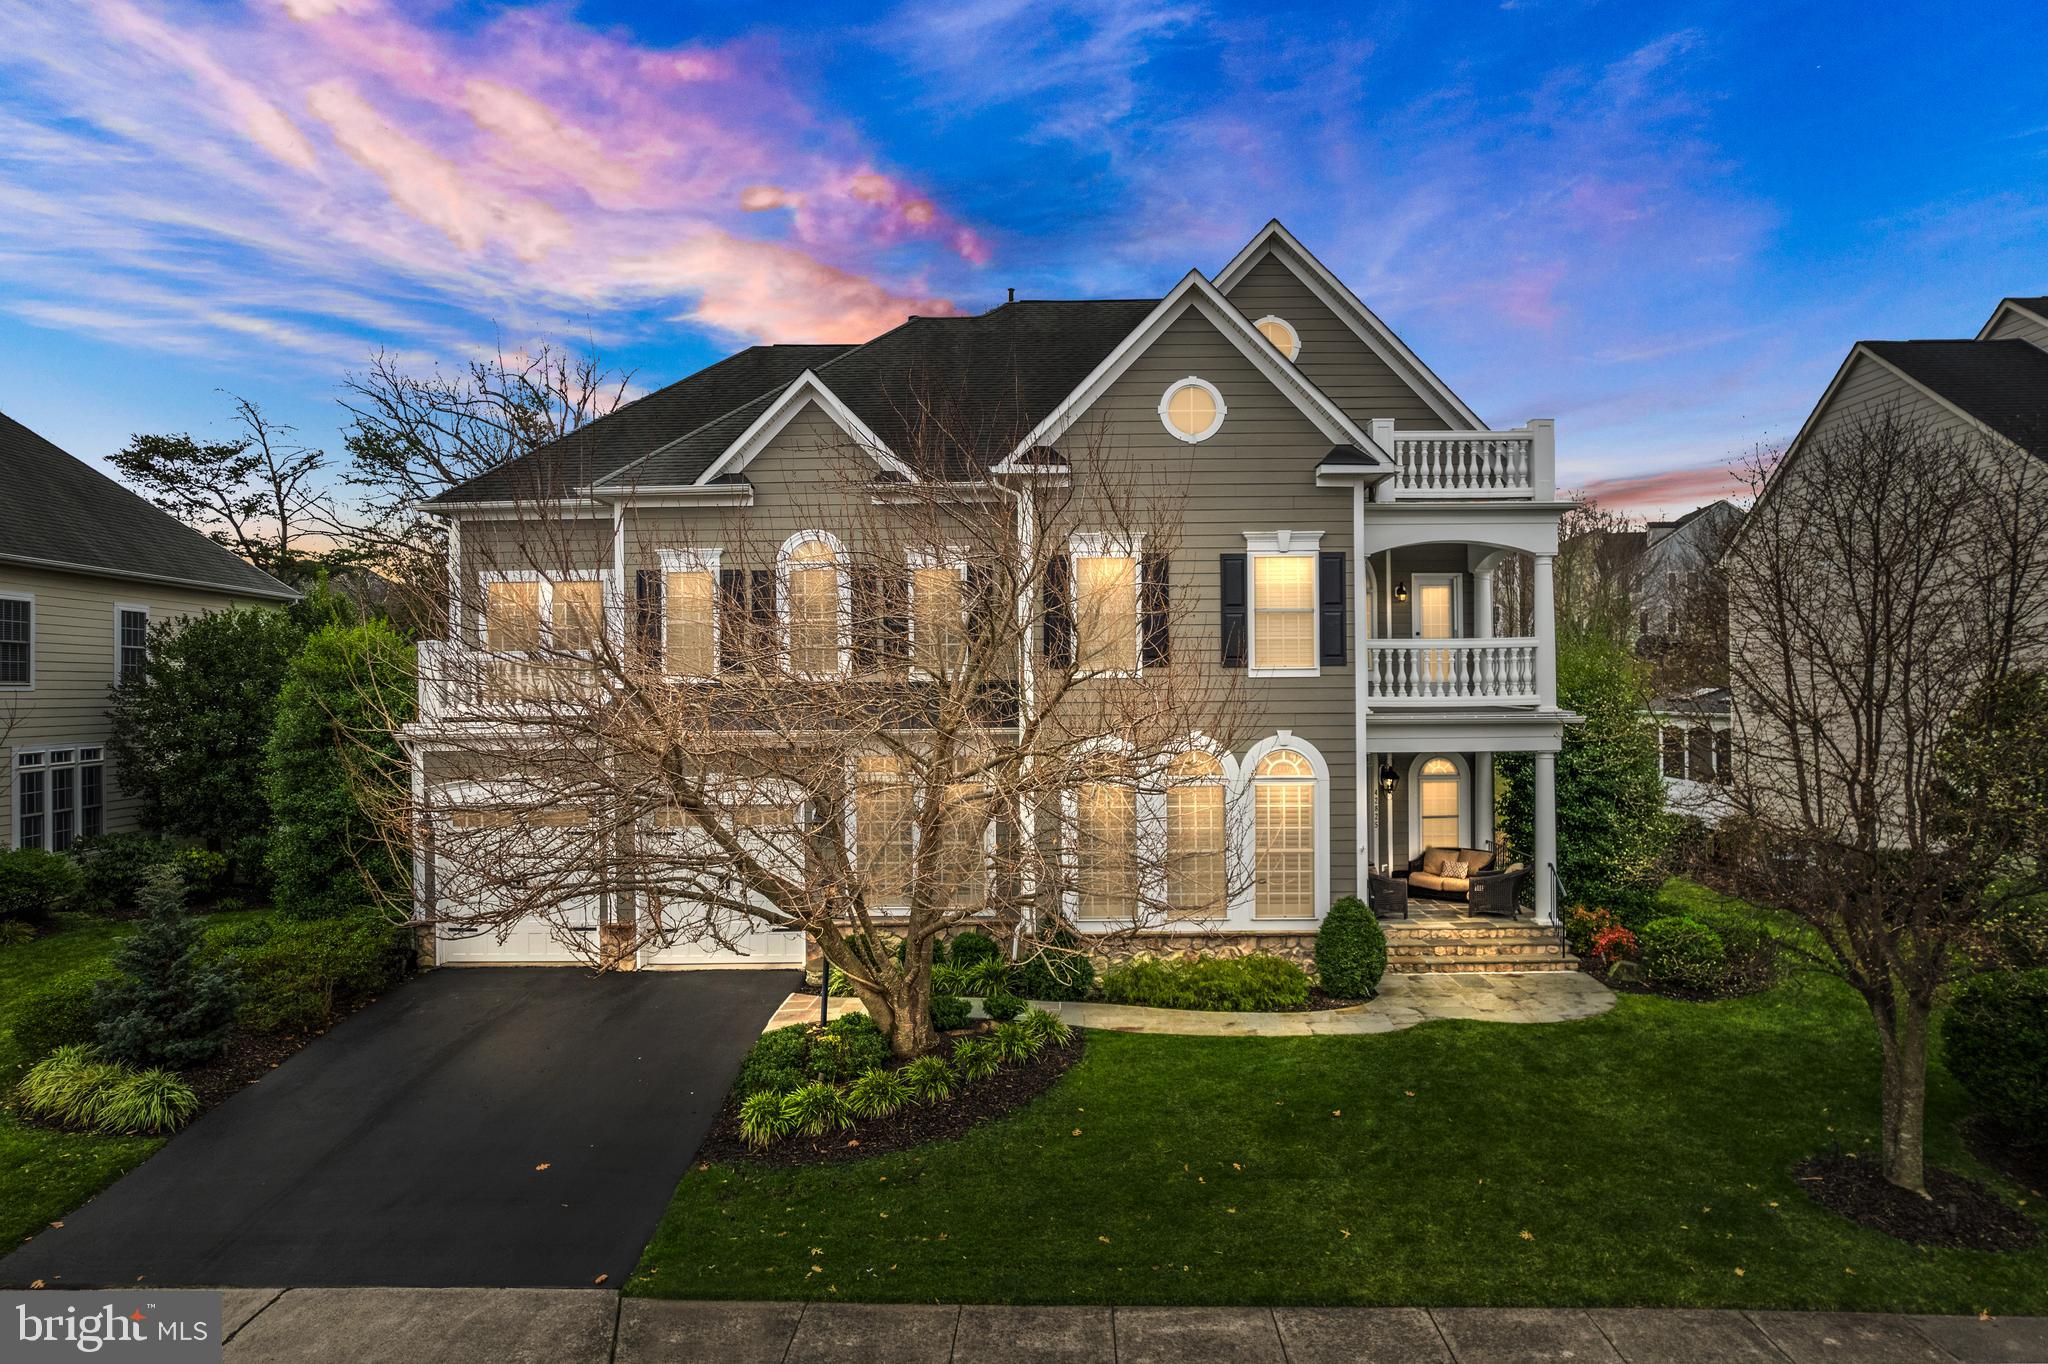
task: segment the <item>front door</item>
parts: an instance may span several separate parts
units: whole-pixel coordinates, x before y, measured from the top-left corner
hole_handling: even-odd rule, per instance
[[[1421,639],[1451,639],[1459,636],[1458,579],[1454,574],[1430,575],[1416,574],[1413,581],[1415,598],[1411,615],[1412,635]],[[1431,689],[1440,688],[1450,680],[1452,655],[1450,650],[1423,650],[1418,659],[1418,680]]]

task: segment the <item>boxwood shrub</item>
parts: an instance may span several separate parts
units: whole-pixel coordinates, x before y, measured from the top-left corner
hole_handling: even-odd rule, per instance
[[[1317,933],[1315,959],[1319,986],[1329,996],[1345,999],[1368,999],[1373,996],[1387,966],[1388,950],[1384,931],[1366,903],[1357,897],[1346,896],[1334,902]]]
[[[1689,916],[1668,916],[1649,921],[1638,933],[1641,965],[1646,980],[1653,985],[1700,993],[1720,990],[1726,978],[1726,950],[1722,939],[1715,930]]]
[[[957,995],[935,993],[931,998],[930,1011],[934,1028],[940,1031],[950,1031],[966,1026],[971,1013],[971,1007],[967,999]]]
[[[1976,975],[1957,989],[1941,1027],[1947,1067],[1981,1110],[2012,1133],[2048,1146],[2048,968],[2015,972],[1995,972]]]
[[[82,975],[59,977],[23,993],[16,1007],[13,1036],[23,1059],[34,1063],[59,1048],[95,1042],[97,1035],[97,1013],[95,1001],[95,981]]]
[[[1241,957],[1170,960],[1139,958],[1110,969],[1103,977],[1102,997],[1110,1002],[1156,1007],[1226,1011],[1267,1011],[1299,1008],[1307,1003],[1310,987],[1308,975],[1292,962],[1266,954],[1249,954]]]
[[[0,922],[41,923],[55,912],[72,908],[80,901],[84,881],[78,867],[64,855],[35,848],[24,848],[0,853]]]
[[[214,930],[207,935],[207,950],[238,973],[242,988],[239,1025],[254,1034],[307,1031],[329,1025],[338,1009],[387,989],[405,975],[407,960],[402,932],[396,925],[372,912],[341,918],[299,922],[260,920]]]

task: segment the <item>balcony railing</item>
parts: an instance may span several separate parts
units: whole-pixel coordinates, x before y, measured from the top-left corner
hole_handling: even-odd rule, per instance
[[[1510,431],[1449,432],[1391,431],[1391,447],[1401,470],[1396,479],[1397,495],[1404,498],[1521,500],[1552,496],[1553,472],[1552,429],[1547,421]]]
[[[1368,693],[1373,706],[1482,704],[1531,707],[1539,703],[1537,667],[1538,641],[1532,638],[1490,638],[1482,639],[1371,639],[1367,659]]]
[[[556,706],[587,706],[598,694],[598,677],[593,665],[571,658],[539,658],[513,653],[495,653],[474,649],[456,641],[432,640],[419,643],[419,719],[428,723],[455,719],[506,717]]]

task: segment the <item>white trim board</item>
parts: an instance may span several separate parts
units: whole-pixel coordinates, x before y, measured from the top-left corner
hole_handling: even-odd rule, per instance
[[[1273,218],[1215,277],[1215,287],[1227,295],[1268,253],[1275,256],[1378,357],[1409,383],[1437,414],[1455,429],[1482,430],[1490,429],[1408,346],[1278,220]]]
[[[698,486],[710,485],[723,474],[740,472],[810,403],[815,403],[882,468],[915,482],[916,475],[814,372],[807,369],[787,386],[770,406],[695,480]]]

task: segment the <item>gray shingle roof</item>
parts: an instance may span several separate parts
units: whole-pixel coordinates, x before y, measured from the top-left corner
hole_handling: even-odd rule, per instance
[[[853,348],[846,344],[755,345],[622,406],[574,432],[445,491],[423,505],[527,499],[545,495],[558,496],[584,486],[767,391],[778,391],[806,369],[819,366]]]
[[[297,593],[13,419],[0,412],[0,416],[0,560],[70,568],[109,576],[189,584],[240,595],[289,600]]]
[[[2020,339],[1865,341],[1863,347],[1995,431],[2033,453],[2048,458],[2048,351]]]
[[[916,318],[815,368],[820,380],[898,456],[924,471],[955,477],[982,471],[1001,458],[1063,400],[1156,306],[1157,300],[1014,301],[975,317]],[[772,403],[784,385],[694,430],[683,431],[646,461],[601,481],[607,486],[673,487],[695,481]]]

